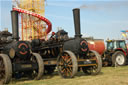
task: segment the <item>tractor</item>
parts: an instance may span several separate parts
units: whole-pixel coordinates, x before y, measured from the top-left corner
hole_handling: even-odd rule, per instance
[[[126,45],[126,41],[124,40],[107,40],[106,43],[107,41],[107,45],[106,50],[103,55],[102,57],[103,61],[103,65],[106,66],[110,65],[115,66],[122,66],[127,64],[127,58],[128,50]]]

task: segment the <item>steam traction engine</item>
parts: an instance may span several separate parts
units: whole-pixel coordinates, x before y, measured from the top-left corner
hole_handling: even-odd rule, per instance
[[[80,15],[79,11],[81,10],[78,9],[73,9],[74,16],[75,32],[75,38],[69,39],[63,43],[63,53],[62,51],[58,57],[57,61],[57,65],[58,71],[61,76],[65,78],[72,78],[80,68],[82,69],[84,73],[89,74],[98,74],[101,70],[102,64],[101,57],[96,51],[90,50],[89,50],[87,41],[85,39],[81,38],[82,34],[81,36],[80,27]]]
[[[80,20],[79,9],[75,9],[73,10],[74,14],[75,32],[75,38],[68,38],[67,33],[63,31],[60,31],[56,33],[53,33],[51,37],[46,41],[45,40],[37,39],[32,40],[32,48],[34,52],[39,52],[42,57],[44,61],[44,70],[49,74],[53,73],[56,66],[57,64],[57,68],[60,75],[65,78],[71,78],[75,75],[78,70],[78,69],[82,69],[84,73],[89,74],[98,74],[101,70],[102,64],[100,55],[95,51],[91,50],[89,50],[87,41],[85,39],[81,38],[80,27]]]
[[[12,32],[13,32],[12,34],[7,31],[4,31],[0,32],[0,84],[9,83],[9,82],[13,76],[14,78],[29,77],[34,79],[38,79],[37,80],[41,78],[43,73],[43,66],[44,68],[43,63],[43,61],[40,55],[36,53],[34,53],[31,51],[31,47],[29,42],[25,41],[20,41],[19,38],[18,21],[18,12],[16,11],[11,11],[12,19]]]
[[[61,30],[56,33],[52,33],[52,35],[47,41],[39,39],[36,39],[32,40],[31,44],[32,46],[32,50],[33,52],[37,52],[42,56],[44,63],[44,73],[47,74],[52,74],[54,71],[56,67],[57,62],[57,58],[58,54],[62,52],[63,50],[63,45],[64,39],[65,41],[68,37],[67,36],[67,32],[63,31],[65,30]]]

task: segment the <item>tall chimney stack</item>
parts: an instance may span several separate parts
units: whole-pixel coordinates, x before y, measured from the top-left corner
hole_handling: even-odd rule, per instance
[[[19,38],[19,31],[18,18],[18,12],[16,11],[11,11],[11,15],[12,23],[12,27],[13,39],[17,40],[18,42]]]
[[[75,34],[75,38],[81,38],[82,34],[81,36],[80,23],[80,9],[79,8],[75,8],[74,10],[73,8],[74,21]]]

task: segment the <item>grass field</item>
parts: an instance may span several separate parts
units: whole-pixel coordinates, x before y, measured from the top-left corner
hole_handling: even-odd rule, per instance
[[[91,76],[85,75],[85,74],[81,72],[77,73],[78,74],[74,77],[76,78],[68,79],[64,79],[60,77],[57,73],[56,71],[53,75],[50,76],[46,75],[48,76],[43,76],[43,79],[41,80],[35,81],[37,80],[22,80],[24,79],[19,80],[15,80],[11,81],[12,82],[8,85],[128,85],[128,66],[124,66],[122,67],[115,67],[117,68],[111,67],[103,67],[101,72],[100,74],[95,76]]]

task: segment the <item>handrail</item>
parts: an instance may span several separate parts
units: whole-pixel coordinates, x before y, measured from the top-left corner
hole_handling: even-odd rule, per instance
[[[39,14],[32,12],[19,8],[13,8],[14,11],[17,11],[21,13],[25,13],[31,15],[40,19],[45,22],[48,26],[46,29],[46,34],[48,34],[52,29],[52,24],[48,19],[44,17]]]

